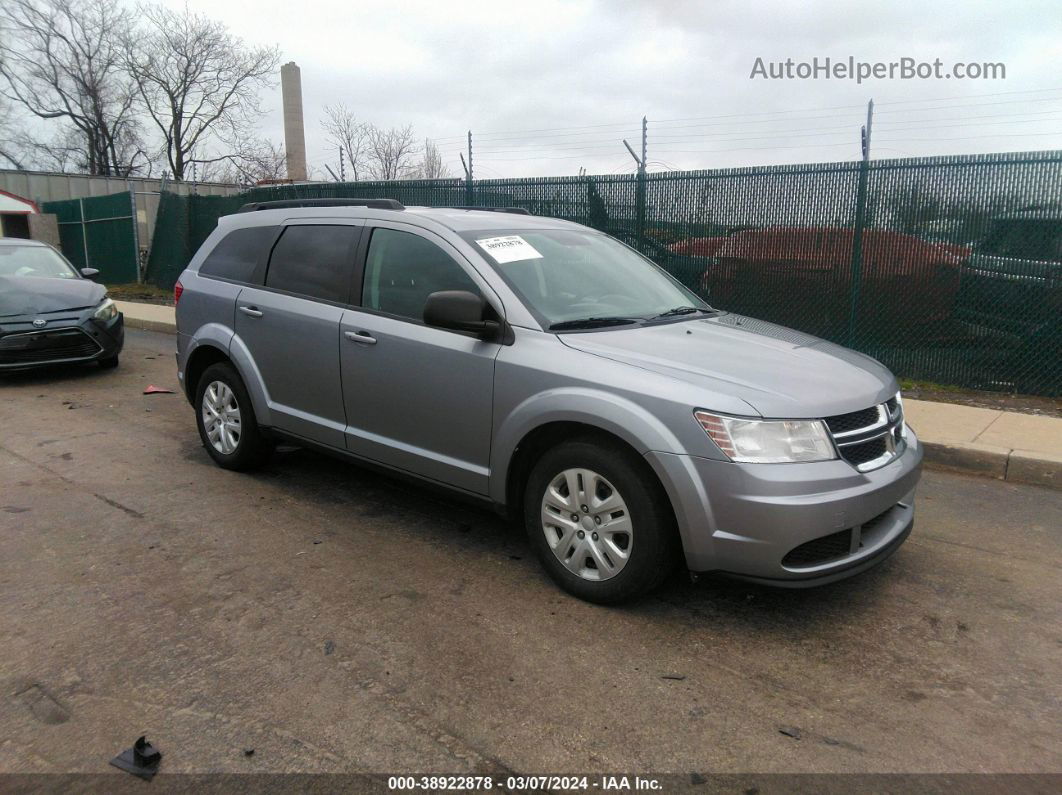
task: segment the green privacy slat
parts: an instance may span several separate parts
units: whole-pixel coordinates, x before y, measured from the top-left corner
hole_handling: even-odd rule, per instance
[[[41,212],[56,214],[59,224],[61,248],[65,256],[78,267],[93,267],[100,271],[100,281],[110,284],[137,282],[138,257],[129,192],[110,195],[43,203]]]

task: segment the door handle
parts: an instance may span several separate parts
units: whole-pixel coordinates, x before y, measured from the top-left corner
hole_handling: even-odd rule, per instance
[[[363,331],[356,332],[350,331],[344,332],[346,338],[351,341],[361,344],[368,345],[373,345],[377,343],[377,341],[369,332]]]
[[[244,314],[254,318],[260,318],[263,316],[263,312],[254,307],[248,306],[240,306],[239,309]]]
[[[375,345],[377,342],[376,338],[372,337],[369,332],[363,331],[355,332],[351,331],[347,331],[343,333],[347,339],[354,342],[365,345]]]

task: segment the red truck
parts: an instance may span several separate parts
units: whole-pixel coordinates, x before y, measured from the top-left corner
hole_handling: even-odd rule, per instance
[[[725,237],[693,238],[672,245],[673,252],[713,257],[713,263],[706,271],[702,285],[715,305],[771,320],[835,339],[847,326],[851,297],[853,229],[842,227],[778,227],[742,230]],[[970,251],[954,246],[944,246],[910,235],[883,229],[870,228],[863,231],[859,322],[861,335],[896,330],[897,326],[925,326],[949,319],[958,289],[960,265]]]

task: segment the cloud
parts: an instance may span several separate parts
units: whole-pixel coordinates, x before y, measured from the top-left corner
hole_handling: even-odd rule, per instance
[[[630,170],[634,165],[621,140],[636,138],[643,114],[650,118],[650,161],[661,167],[706,167],[857,158],[859,129],[869,97],[879,103],[884,155],[1050,148],[1062,139],[1062,98],[1062,93],[1013,95],[1010,104],[985,105],[979,114],[999,113],[1003,124],[946,128],[950,134],[919,132],[919,126],[961,120],[992,99],[972,95],[1057,88],[1060,22],[1055,2],[761,3],[684,0],[573,2],[359,2],[328,0],[301,4],[264,0],[252,6],[232,0],[193,0],[191,8],[224,20],[235,33],[255,42],[280,44],[284,60],[295,60],[302,69],[308,153],[311,165],[335,161],[318,126],[325,104],[341,101],[365,119],[384,126],[413,124],[419,136],[436,138],[452,172],[457,174],[466,131],[473,129],[478,176],[571,174],[584,165],[591,173]],[[864,60],[931,59],[1004,62],[1007,79],[995,81],[765,81],[748,79],[754,59],[777,60],[850,56]],[[914,113],[912,100],[969,96],[969,107]],[[264,133],[282,139],[279,89],[268,97]],[[698,128],[676,120],[713,116]],[[914,140],[957,138],[992,133],[996,137],[965,140]],[[1027,116],[1052,109],[1057,115]]]

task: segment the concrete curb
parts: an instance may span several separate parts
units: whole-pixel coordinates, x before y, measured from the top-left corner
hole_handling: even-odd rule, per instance
[[[926,465],[931,468],[989,477],[1010,482],[1030,484],[1062,490],[1062,455],[968,442],[940,442],[925,438],[924,430],[919,433],[924,448]],[[124,315],[126,327],[171,334],[176,333],[173,308],[129,302],[117,302]],[[1010,436],[1009,431],[995,436]],[[945,404],[935,404],[938,410]],[[955,407],[958,412],[965,407]],[[929,427],[936,427],[934,423],[929,423]],[[950,414],[948,420],[955,421]]]
[[[116,304],[123,315],[125,327],[165,333],[176,333],[175,309],[169,306],[117,300]]]
[[[923,440],[926,465],[931,468],[989,477],[1009,482],[1022,483],[1057,489],[1062,489],[1062,456],[1053,456],[1040,452],[1033,452],[973,443],[942,443]]]
[[[131,328],[172,334],[176,334],[176,324],[171,322],[135,317],[124,315],[124,324],[126,328]]]

